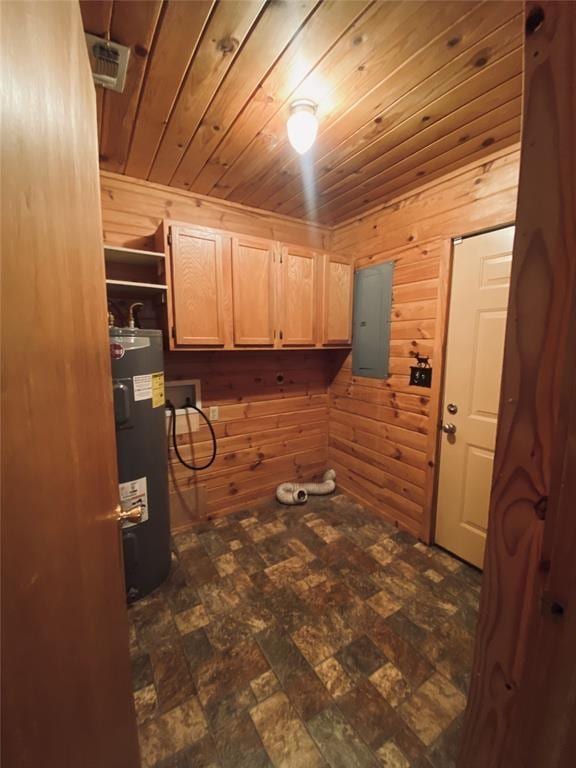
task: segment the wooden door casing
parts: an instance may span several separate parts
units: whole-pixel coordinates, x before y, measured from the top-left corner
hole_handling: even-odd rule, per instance
[[[313,346],[317,343],[318,330],[318,310],[320,298],[319,281],[319,271],[320,255],[316,252],[302,247],[283,245],[281,249],[281,258],[278,287],[278,303],[280,319],[280,346]]]
[[[118,523],[115,510],[118,494],[98,169],[96,102],[78,4],[55,2],[21,2],[2,5],[2,113],[3,117],[2,340],[2,765],[24,768],[78,766],[85,768],[137,768],[139,759],[128,649],[128,631]],[[54,57],[55,40],[66,42]]]
[[[348,257],[330,253],[324,255],[323,296],[323,345],[347,345],[351,344],[352,322],[352,312],[354,273],[354,265]]]
[[[451,283],[447,346],[445,362],[442,423],[453,423],[456,430],[453,435],[441,433],[436,529],[436,543],[482,569],[487,524],[497,422],[514,228],[509,227],[466,238],[454,245]],[[447,409],[455,405],[455,414]]]
[[[225,325],[229,319],[225,313],[226,301],[225,268],[224,260],[230,250],[230,238],[226,238],[223,234],[191,227],[171,226],[170,231],[171,265],[172,269],[172,294],[174,321],[174,340],[177,345],[192,346],[223,346],[226,340]]]
[[[276,298],[275,294],[276,272],[276,244],[272,241],[258,238],[232,237],[232,268],[234,343],[239,346],[274,346],[276,332]]]

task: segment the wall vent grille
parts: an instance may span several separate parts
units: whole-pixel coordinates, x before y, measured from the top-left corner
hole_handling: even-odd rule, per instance
[[[118,92],[123,92],[125,84],[130,48],[90,34],[86,34],[89,57],[94,80],[96,84]]]

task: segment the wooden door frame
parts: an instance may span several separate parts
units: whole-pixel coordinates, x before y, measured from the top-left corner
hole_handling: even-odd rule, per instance
[[[447,336],[452,288],[452,281],[455,244],[465,238],[473,237],[507,228],[516,225],[512,222],[499,224],[476,231],[451,236],[449,239],[429,241],[440,244],[441,249],[439,275],[439,285],[437,297],[437,312],[432,360],[433,364],[433,376],[430,397],[430,429],[428,436],[426,453],[427,457],[425,485],[425,498],[421,534],[421,539],[429,545],[434,543],[436,538],[436,529],[441,440],[442,410],[445,380],[445,368],[447,356]]]
[[[430,429],[427,438],[426,456],[425,499],[421,529],[421,539],[428,544],[434,543],[436,523],[439,466],[440,436],[439,426],[441,411],[441,401],[444,382],[444,373],[446,357],[446,346],[453,254],[453,238],[440,241],[441,249],[439,273],[439,281],[432,361],[433,368],[429,420]]]

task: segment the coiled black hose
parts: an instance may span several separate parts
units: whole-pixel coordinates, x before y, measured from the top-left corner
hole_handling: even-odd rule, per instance
[[[194,410],[204,419],[210,431],[213,444],[213,448],[212,455],[208,462],[200,466],[196,466],[188,463],[183,459],[179,451],[177,443],[176,422],[176,410],[173,404],[167,400],[166,407],[171,411],[172,417],[172,427],[171,429],[174,449],[177,457],[181,464],[191,470],[196,471],[204,470],[210,467],[213,463],[217,454],[217,439],[212,425],[209,419],[201,409],[190,403],[186,404],[185,408]]]

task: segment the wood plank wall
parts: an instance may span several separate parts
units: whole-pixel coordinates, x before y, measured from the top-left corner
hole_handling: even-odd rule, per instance
[[[173,530],[182,529],[192,522],[207,515],[220,515],[272,497],[276,485],[282,481],[314,479],[327,468],[328,392],[331,353],[324,350],[263,352],[175,352],[166,355],[166,379],[201,378],[203,407],[219,406],[219,417],[214,426],[218,440],[218,456],[214,465],[207,470],[195,473],[179,464],[172,449],[170,453],[170,480],[172,524]],[[278,239],[294,244],[328,247],[331,230],[290,218],[116,174],[101,171],[104,242],[130,247],[155,248],[154,234],[163,218],[225,229],[243,234]],[[183,457],[200,465],[210,454],[210,436],[205,426],[190,436],[180,438]]]
[[[163,217],[324,248],[355,256],[358,268],[392,259],[396,261],[394,288],[391,377],[385,381],[353,378],[350,358],[320,352],[244,353],[175,353],[167,359],[168,378],[201,378],[207,382],[204,404],[222,406],[218,428],[219,438],[239,438],[223,444],[223,456],[241,449],[249,453],[223,460],[189,488],[183,509],[176,508],[174,525],[179,528],[195,515],[224,513],[270,496],[277,479],[307,478],[325,469],[327,461],[337,469],[341,488],[424,540],[430,542],[433,529],[433,509],[441,355],[451,237],[512,223],[515,213],[519,155],[516,146],[451,174],[379,209],[332,230],[286,217],[107,172],[101,172],[104,241],[125,246],[153,248],[155,231]],[[329,427],[330,453],[318,444],[311,448],[312,464],[307,463],[308,441],[281,446],[290,434],[284,428],[309,421],[295,422],[310,404],[325,409],[325,430]],[[409,367],[416,352],[432,355],[435,376],[432,392],[408,386]],[[307,376],[296,378],[288,394],[270,380],[280,364],[296,375],[300,368]],[[172,470],[172,489],[181,491],[190,478],[183,467]],[[254,438],[253,432],[261,429],[258,419],[266,417],[273,433]],[[208,451],[207,433],[200,431],[199,457]],[[259,375],[272,387],[262,399]],[[249,466],[261,460],[264,467],[252,471]],[[259,458],[265,445],[276,446]],[[309,440],[300,433],[296,440]],[[238,473],[232,466],[246,468]]]
[[[281,240],[288,243],[323,248],[329,248],[331,229],[288,217],[209,197],[101,170],[102,217],[105,243],[130,247],[155,249],[154,236],[163,218],[233,231],[241,234]]]
[[[182,529],[205,516],[218,516],[273,497],[276,486],[282,481],[313,480],[326,470],[328,431],[328,392],[331,352],[319,350],[315,351],[212,352],[168,353],[166,360],[166,379],[201,378],[202,407],[219,406],[219,417],[214,426],[218,442],[218,454],[215,462],[208,470],[192,472],[179,463],[173,449],[170,450],[169,476],[173,530]],[[204,424],[199,431],[178,437],[180,453],[186,461],[201,465],[210,457],[212,445],[208,429]]]
[[[464,168],[397,200],[367,216],[360,217],[336,229],[333,234],[333,250],[354,255],[358,269],[393,259],[395,263],[393,290],[390,379],[382,380],[353,377],[350,355],[335,372],[330,389],[329,433],[329,464],[337,470],[339,487],[366,505],[377,510],[400,527],[429,542],[433,535],[433,504],[435,488],[438,410],[441,393],[441,373],[452,237],[513,223],[515,215],[519,161],[519,150],[515,147],[496,154],[486,161]],[[434,372],[432,390],[409,387],[409,368],[417,352],[430,356]]]

